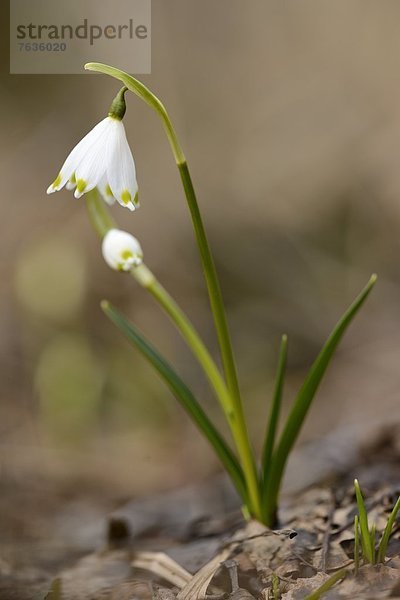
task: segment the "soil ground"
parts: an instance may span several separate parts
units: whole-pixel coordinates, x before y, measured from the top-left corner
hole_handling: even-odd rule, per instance
[[[370,521],[376,523],[377,533],[383,530],[389,513],[400,491],[400,460],[399,427],[393,425],[372,436],[367,434],[368,444],[354,436],[358,447],[349,454],[347,464],[342,461],[327,461],[344,443],[338,433],[335,443],[328,440],[321,441],[320,455],[326,463],[325,472],[320,464],[315,474],[316,481],[303,490],[298,489],[284,495],[281,506],[279,529],[274,533],[255,522],[245,523],[241,515],[239,503],[227,481],[221,475],[203,484],[127,502],[115,510],[115,499],[79,488],[70,493],[27,479],[23,482],[4,481],[1,498],[0,583],[0,598],[4,600],[58,599],[67,600],[195,599],[204,597],[205,588],[210,598],[303,599],[320,586],[335,572],[346,569],[346,577],[337,583],[323,598],[400,598],[400,523],[394,526],[385,564],[375,567],[365,565],[354,575],[354,536],[353,525],[356,507],[352,483],[355,476],[359,478],[366,498]],[[297,453],[297,460],[306,460],[311,451],[319,453],[315,445]],[[275,597],[271,590],[275,580]]]

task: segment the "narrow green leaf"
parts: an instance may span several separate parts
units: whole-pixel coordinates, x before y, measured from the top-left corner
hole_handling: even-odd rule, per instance
[[[62,600],[62,589],[61,578],[57,577],[52,581],[51,586],[49,592],[45,595],[44,600]]]
[[[359,515],[359,519],[361,535],[361,542],[363,553],[364,559],[373,565],[373,551],[371,541],[371,537],[369,529],[367,513],[365,505],[358,481],[359,480],[355,479],[354,484],[358,509]]]
[[[400,510],[400,496],[396,502],[387,522],[382,538],[379,545],[377,562],[384,563],[386,555],[388,544],[392,530],[394,524],[399,510]]]
[[[277,448],[272,458],[271,472],[269,476],[269,488],[267,492],[266,510],[267,514],[266,520],[270,523],[274,523],[277,507],[277,503],[281,481],[289,454],[294,445],[317,390],[335,351],[346,330],[368,296],[376,281],[377,277],[373,275],[364,289],[348,309],[337,324],[312,366],[299,392],[288,417]]]
[[[281,405],[284,380],[287,360],[287,336],[283,334],[281,341],[276,377],[274,390],[267,427],[262,455],[262,494],[263,506],[268,487],[268,480],[271,463],[271,459],[274,449],[276,432],[278,423]]]
[[[373,523],[370,530],[370,539],[372,558],[372,564],[375,564],[375,554],[376,548],[375,550],[376,538],[376,525],[377,524]]]
[[[279,600],[281,599],[280,586],[280,580],[278,576],[274,573],[273,573],[271,577],[272,585],[273,600]]]
[[[358,515],[355,515],[354,520],[354,568],[356,576],[358,574],[359,564],[359,553],[360,555],[359,548],[359,520]]]
[[[104,312],[128,339],[150,362],[167,384],[175,396],[203,434],[208,439],[236,487],[239,494],[245,503],[247,502],[247,494],[242,470],[235,456],[221,435],[210,421],[191,391],[164,357],[150,344],[139,330],[133,325],[114,307],[106,301],[102,301],[101,305]]]
[[[328,591],[339,581],[343,579],[347,574],[347,570],[343,568],[335,573],[328,579],[316,590],[311,594],[306,597],[305,600],[318,600]]]

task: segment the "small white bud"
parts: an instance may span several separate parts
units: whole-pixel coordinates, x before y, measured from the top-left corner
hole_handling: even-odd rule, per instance
[[[143,253],[140,244],[136,238],[130,234],[124,231],[116,229],[110,229],[104,237],[102,243],[102,252],[104,259],[109,266],[114,269],[120,271],[130,271],[134,267],[138,266],[142,263],[143,257]]]

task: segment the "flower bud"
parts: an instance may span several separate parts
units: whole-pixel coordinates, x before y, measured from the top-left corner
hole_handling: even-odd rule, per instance
[[[140,244],[136,238],[130,234],[124,231],[116,229],[110,229],[103,238],[102,247],[102,254],[107,264],[112,268],[119,271],[130,271],[133,267],[138,266],[142,263],[143,257],[143,253]]]

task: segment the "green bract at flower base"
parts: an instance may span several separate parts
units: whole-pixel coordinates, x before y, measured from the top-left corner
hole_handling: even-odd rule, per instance
[[[136,348],[143,354],[165,381],[210,443],[230,476],[244,504],[244,513],[271,527],[276,523],[280,487],[287,460],[324,374],[343,335],[367,297],[377,278],[373,275],[368,284],[339,321],[315,361],[294,402],[280,437],[276,440],[284,380],[287,354],[287,337],[283,335],[278,365],[276,382],[267,425],[260,470],[250,442],[238,382],[232,346],[219,281],[185,157],[165,107],[153,93],[135,78],[113,67],[96,63],[88,63],[85,68],[109,75],[121,81],[124,85],[111,106],[111,119],[123,127],[120,120],[125,112],[125,91],[132,91],[149,105],[160,118],[166,132],[180,175],[192,220],[203,268],[222,359],[223,373],[219,369],[203,341],[188,317],[142,260],[142,251],[138,240],[116,226],[100,196],[98,188],[106,201],[101,185],[85,190],[88,211],[93,225],[103,242],[103,256],[112,268],[130,272],[137,282],[150,293],[174,324],[203,370],[228,423],[234,448],[229,445],[209,420],[192,392],[158,351],[118,310],[106,302],[102,304],[105,312]],[[83,164],[88,164],[86,145],[81,153]],[[71,174],[71,186],[78,185]],[[50,192],[60,186],[53,183]],[[100,166],[93,176],[100,176]],[[120,140],[126,134],[120,129]],[[116,173],[110,171],[112,181]],[[122,195],[119,202],[124,205]]]

